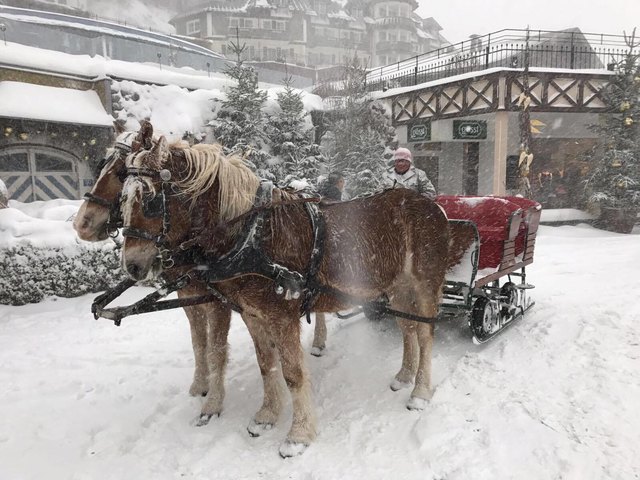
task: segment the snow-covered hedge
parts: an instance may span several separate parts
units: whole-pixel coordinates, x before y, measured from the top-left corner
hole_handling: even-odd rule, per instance
[[[0,250],[0,304],[20,305],[39,302],[46,296],[72,297],[87,293],[100,291],[114,285],[123,278],[119,265],[119,255],[112,246],[106,245],[101,248],[81,248],[71,254],[64,248],[39,247],[27,244]]]
[[[0,209],[0,304],[22,305],[41,301],[46,296],[70,297],[103,290],[116,283],[123,277],[119,266],[119,253],[114,250],[115,244],[110,241],[91,243],[79,241],[73,229],[71,219],[82,202],[69,200],[23,203],[9,200],[9,208]]]

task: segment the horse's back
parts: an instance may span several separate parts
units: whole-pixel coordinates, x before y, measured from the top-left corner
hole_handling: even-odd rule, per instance
[[[322,207],[327,226],[326,252],[330,252],[326,261],[327,272],[331,278],[340,278],[341,284],[360,283],[382,285],[392,281],[405,267],[408,257],[418,264],[429,264],[444,273],[448,249],[448,230],[446,216],[437,204],[412,190],[401,188],[388,190],[378,194]],[[443,259],[443,267],[439,269],[436,259]]]

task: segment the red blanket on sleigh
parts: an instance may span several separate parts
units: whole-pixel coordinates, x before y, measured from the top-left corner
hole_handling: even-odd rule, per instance
[[[526,234],[528,226],[529,210],[539,208],[539,203],[531,200],[519,197],[488,197],[439,195],[436,200],[444,209],[449,219],[471,220],[476,225],[480,238],[480,254],[478,269],[491,268],[498,268],[503,255],[504,241],[508,239],[511,228],[511,222],[517,230],[517,234],[515,244],[516,256],[522,253]]]

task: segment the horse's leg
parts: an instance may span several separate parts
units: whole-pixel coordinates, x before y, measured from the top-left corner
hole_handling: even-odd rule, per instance
[[[407,404],[407,408],[411,410],[421,410],[425,408],[428,400],[432,397],[433,393],[431,386],[431,363],[434,325],[421,323],[417,327],[417,335],[420,348],[419,353],[419,363],[417,373],[415,379],[415,385],[410,398]],[[437,315],[437,308],[434,313],[425,312],[423,315],[429,317]]]
[[[429,324],[415,322],[419,347],[419,360],[418,367],[415,379],[415,385],[410,398],[407,404],[407,408],[413,410],[421,410],[425,408],[428,401],[433,394],[431,386],[431,362],[434,332],[434,324]],[[421,287],[414,290],[418,315],[422,316],[435,318],[438,314],[442,287],[431,282],[424,282]],[[421,285],[417,281],[415,285]]]
[[[272,340],[262,326],[259,319],[248,315],[242,315],[254,343],[258,363],[263,381],[263,402],[261,407],[255,415],[247,429],[250,435],[255,437],[272,428],[278,420],[282,406],[282,386],[281,382],[282,374],[278,359],[278,354]]]
[[[208,393],[201,410],[201,415],[196,425],[200,426],[207,424],[213,416],[219,416],[222,411],[225,392],[224,382],[228,357],[228,336],[231,318],[231,309],[217,301],[199,306],[207,317],[209,326],[208,333],[208,347],[207,358],[209,366],[209,374]]]
[[[280,356],[283,374],[287,385],[291,394],[293,414],[292,425],[285,441],[280,447],[279,452],[283,458],[301,454],[316,437],[316,422],[314,406],[312,402],[311,387],[308,373],[306,370],[304,354],[300,341],[300,323],[297,317],[285,317],[272,329]]]
[[[326,325],[326,317],[324,313],[319,312],[315,314],[315,323],[314,336],[312,345],[311,354],[318,357],[323,355],[326,347],[327,330]]]
[[[397,317],[396,322],[402,333],[403,341],[403,353],[402,364],[400,369],[391,383],[390,388],[394,391],[409,387],[413,383],[418,366],[418,338],[416,332],[415,322],[410,321]],[[393,306],[401,311],[409,311],[411,304],[411,295],[406,286],[401,286],[392,297]]]
[[[190,324],[190,329],[195,365],[195,369],[192,383],[189,389],[189,394],[193,396],[207,396],[208,388],[209,367],[207,361],[207,319],[203,311],[196,306],[183,307]],[[186,295],[180,290],[177,295],[181,298]]]

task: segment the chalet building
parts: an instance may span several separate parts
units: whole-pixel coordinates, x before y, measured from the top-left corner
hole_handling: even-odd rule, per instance
[[[371,70],[367,76],[367,86],[386,105],[401,145],[412,150],[416,166],[426,171],[439,193],[473,195],[507,195],[517,193],[519,155],[523,128],[521,123],[522,101],[527,98],[530,121],[530,146],[534,156],[529,175],[533,196],[547,208],[582,207],[582,183],[592,168],[589,152],[603,141],[593,129],[610,110],[600,92],[613,79],[615,64],[623,59],[626,51],[623,37],[617,35],[587,34],[575,27],[561,31],[531,31],[528,43],[522,30],[505,30],[471,38],[440,54],[427,54],[412,60]],[[523,66],[526,60],[529,68],[525,77]]]
[[[79,16],[81,10],[74,10],[74,15],[62,14],[57,11],[44,11],[9,6],[0,4],[0,21],[4,26],[3,37],[9,42],[73,54],[96,56],[117,60],[154,63],[178,67],[188,67],[202,71],[223,71],[228,63],[222,56],[205,47],[173,36],[109,22]]]
[[[178,34],[209,40],[214,50],[228,57],[234,57],[227,49],[231,40],[246,44],[245,59],[253,61],[282,61],[303,66],[324,67],[344,64],[346,59],[356,53],[371,66],[385,65],[449,44],[440,33],[443,28],[432,18],[423,19],[414,12],[418,5],[415,0],[350,0],[343,6],[330,0],[211,0],[176,16],[171,21]]]

